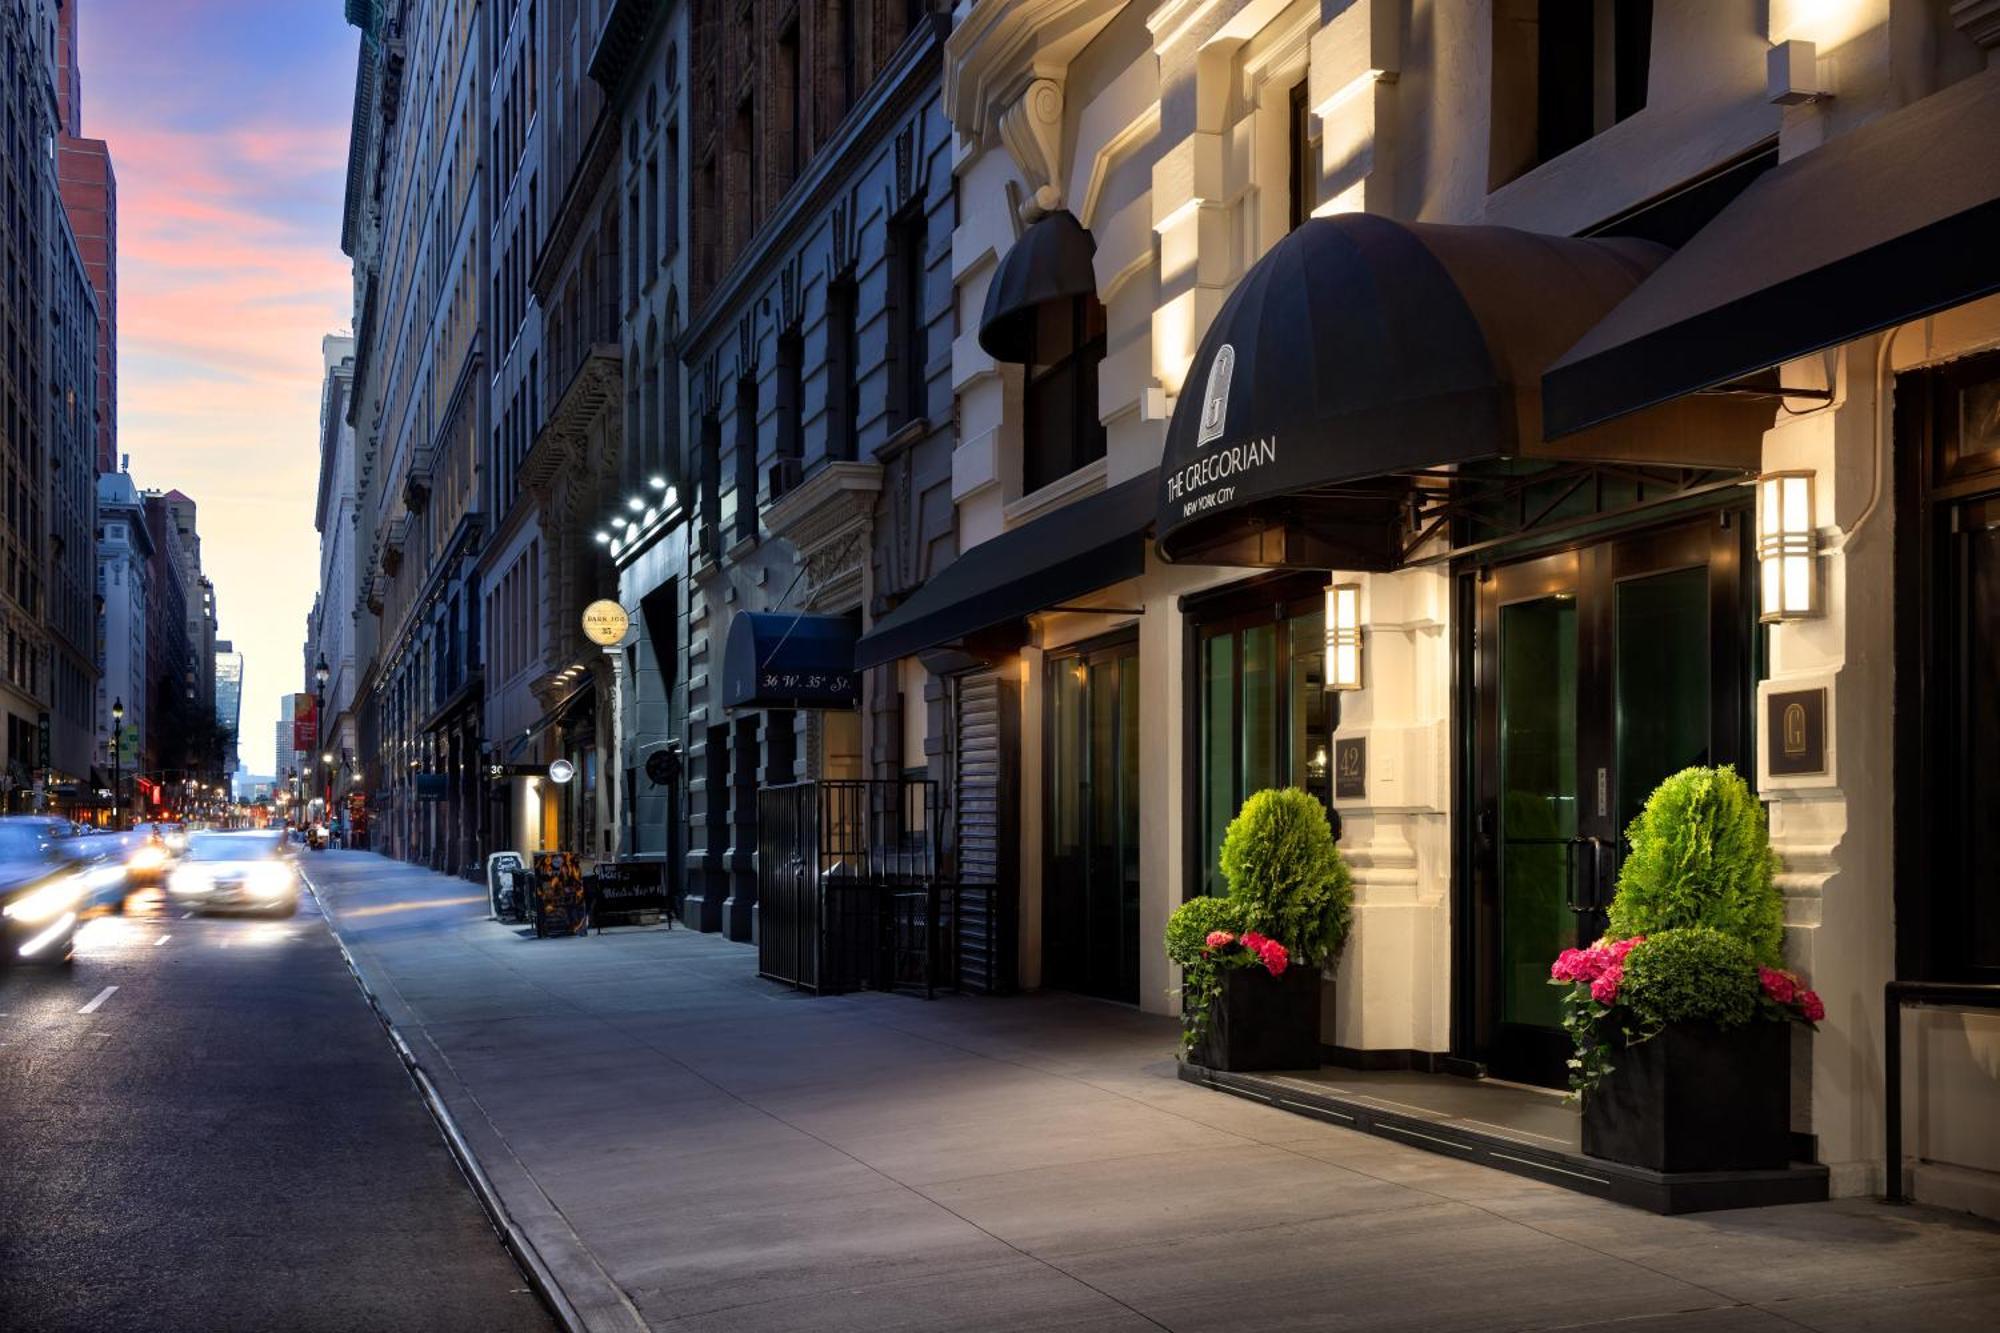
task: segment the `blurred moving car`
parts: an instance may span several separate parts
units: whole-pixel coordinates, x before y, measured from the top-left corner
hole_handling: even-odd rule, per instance
[[[298,910],[301,888],[293,853],[279,833],[263,831],[231,832],[201,831],[189,835],[186,853],[167,875],[166,883],[169,900],[192,910],[251,909],[288,917]]]
[[[87,866],[68,850],[75,840],[68,821],[36,816],[0,817],[0,964],[19,962],[69,963],[77,924],[91,897]]]
[[[177,855],[187,850],[188,830],[184,824],[169,822],[149,822],[136,825],[135,830],[164,847],[170,854]]]

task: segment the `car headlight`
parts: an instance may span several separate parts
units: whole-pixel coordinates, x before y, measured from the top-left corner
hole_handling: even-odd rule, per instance
[[[290,891],[292,887],[292,872],[288,866],[275,862],[262,862],[253,867],[246,879],[246,885],[250,891],[265,896],[277,896]]]
[[[48,921],[74,910],[82,899],[84,886],[78,877],[66,876],[22,894],[0,910],[5,917],[33,925]]]
[[[128,860],[128,867],[135,870],[155,870],[166,864],[168,856],[164,848],[154,844],[146,844],[135,850]]]
[[[176,833],[167,835],[165,842],[168,848],[177,853],[185,850],[187,845],[187,837],[183,834]]]
[[[184,894],[200,894],[209,892],[213,887],[212,877],[207,870],[192,866],[182,866],[175,869],[169,877],[169,892]]]

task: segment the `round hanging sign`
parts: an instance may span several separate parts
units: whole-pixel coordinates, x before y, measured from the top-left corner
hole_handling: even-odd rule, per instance
[[[581,627],[584,634],[594,644],[607,647],[619,644],[630,630],[630,616],[618,602],[608,599],[600,599],[589,604],[581,614]]]
[[[570,760],[560,758],[551,762],[548,768],[548,777],[558,785],[565,784],[572,780],[575,774],[575,766]]]

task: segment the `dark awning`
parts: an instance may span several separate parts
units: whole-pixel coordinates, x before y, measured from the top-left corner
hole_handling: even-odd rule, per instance
[[[1800,357],[2000,290],[2000,71],[1988,70],[1838,137],[1766,172],[1551,367],[1543,381],[1548,434],[1566,435],[1669,399],[1743,378]]]
[[[1379,567],[1395,558],[1392,535],[1399,475],[1475,461],[1543,453],[1539,381],[1543,369],[1668,258],[1667,248],[1642,240],[1551,237],[1508,228],[1401,223],[1365,213],[1307,220],[1253,265],[1216,315],[1190,367],[1167,431],[1159,506],[1159,541],[1165,558],[1343,568]],[[1743,452],[1740,432],[1692,431],[1685,422],[1653,422],[1650,437],[1586,441],[1591,457],[1713,464]]]
[[[586,701],[594,703],[595,677],[585,672],[580,684],[551,707],[531,726],[525,729],[518,735],[506,738],[508,756],[518,756],[530,741],[552,727],[566,722],[578,712]]]
[[[979,345],[998,361],[1024,364],[1030,359],[1038,310],[1043,305],[1095,294],[1094,239],[1071,212],[1061,210],[1043,216],[1027,228],[1000,261],[988,285],[978,336]]]
[[[845,709],[859,706],[860,678],[855,663],[856,622],[847,616],[785,612],[740,612],[732,619],[725,647],[723,701],[726,707],[790,707]]]
[[[864,670],[1018,619],[1144,572],[1145,532],[1153,517],[1159,474],[1152,471],[1070,504],[968,549],[877,623],[857,643],[855,665]]]

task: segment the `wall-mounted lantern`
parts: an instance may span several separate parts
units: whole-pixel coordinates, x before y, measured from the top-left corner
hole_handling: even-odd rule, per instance
[[[1328,689],[1349,691],[1362,689],[1363,655],[1360,603],[1361,588],[1358,583],[1331,585],[1326,591],[1326,684]]]
[[[1817,532],[1814,523],[1814,474],[1808,470],[1765,473],[1758,478],[1757,554],[1759,563],[1760,620],[1769,624],[1819,615],[1818,581],[1816,568]]]

